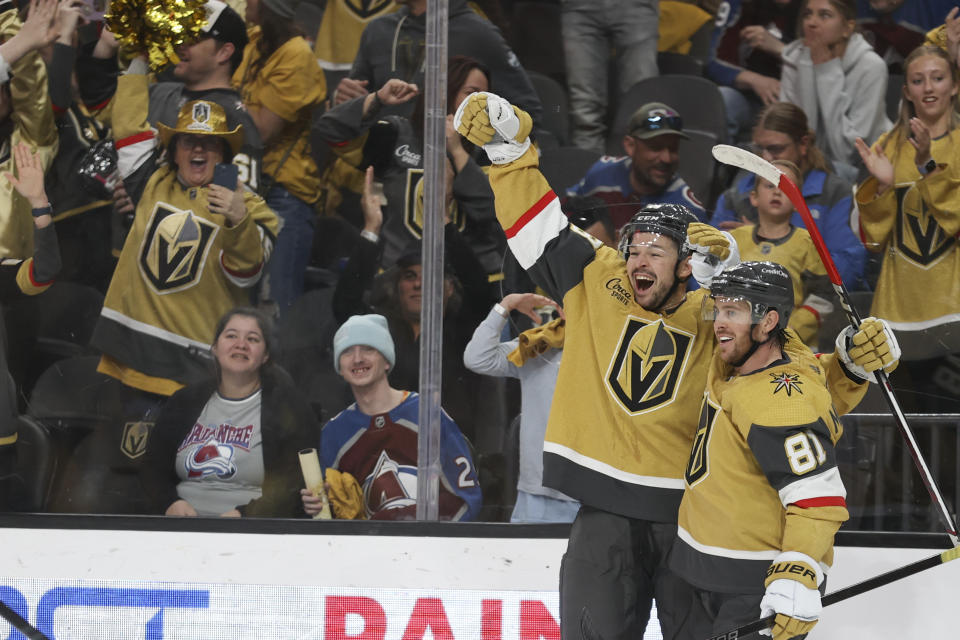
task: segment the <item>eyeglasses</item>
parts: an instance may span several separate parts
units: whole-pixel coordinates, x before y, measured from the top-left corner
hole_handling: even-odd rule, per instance
[[[768,155],[775,157],[779,156],[785,152],[789,145],[787,144],[779,144],[765,145],[753,144],[752,146],[755,153],[758,155],[770,154]]]
[[[651,115],[639,122],[634,122],[631,131],[631,135],[635,134],[639,131],[655,131],[667,129],[678,131],[682,131],[682,118],[678,116]]]
[[[181,134],[176,137],[177,146],[183,150],[191,150],[200,147],[205,151],[218,151],[223,149],[221,137],[213,136],[206,136],[186,134]]]

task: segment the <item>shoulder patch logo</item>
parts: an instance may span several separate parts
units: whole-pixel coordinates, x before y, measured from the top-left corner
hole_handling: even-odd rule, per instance
[[[775,394],[781,390],[785,390],[787,396],[791,396],[792,392],[795,391],[799,394],[803,394],[801,387],[802,383],[798,374],[793,374],[785,373],[769,373],[772,379],[770,383],[776,385],[773,392]]]
[[[128,422],[124,425],[121,437],[121,450],[129,459],[135,459],[141,456],[145,453],[150,433],[155,423],[149,422],[138,421],[136,422]]]
[[[424,171],[421,167],[414,169],[407,169],[407,176],[404,213],[403,221],[406,228],[416,239],[421,239],[423,230],[424,194],[424,184],[423,175]],[[450,213],[450,217],[459,231],[463,231],[465,227],[465,217],[458,206],[454,204]]]
[[[667,326],[659,319],[652,322],[633,317],[628,317],[618,348],[610,364],[605,382],[608,389],[623,409],[631,415],[642,413],[672,402],[684,371],[693,336],[689,334]]]
[[[142,275],[154,291],[160,295],[188,289],[199,281],[210,247],[218,229],[216,224],[199,216],[189,210],[185,211],[159,201],[154,208],[141,244],[139,262]]]

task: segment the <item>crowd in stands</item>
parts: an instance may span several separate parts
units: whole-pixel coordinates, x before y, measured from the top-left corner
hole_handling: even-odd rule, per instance
[[[646,204],[684,205],[698,220],[734,235],[743,260],[777,260],[791,272],[796,305],[789,324],[809,346],[831,350],[842,310],[802,219],[779,186],[713,161],[713,144],[741,145],[770,161],[799,186],[846,286],[868,314],[888,319],[904,351],[893,381],[907,412],[960,413],[960,155],[960,71],[960,13],[953,0],[810,0],[450,1],[446,107],[446,196],[442,213],[424,207],[426,0],[208,0],[200,38],[177,46],[177,64],[152,69],[144,52],[123,47],[85,0],[0,0],[0,270],[7,369],[11,393],[0,424],[0,510],[293,518],[319,515],[325,501],[303,487],[296,453],[315,446],[326,469],[334,518],[409,519],[415,516],[423,268],[421,244],[426,215],[444,219],[440,519],[572,522],[580,503],[543,484],[543,439],[564,347],[564,302],[538,290],[510,251],[498,220],[487,155],[456,132],[453,114],[469,94],[490,91],[528,112],[543,172],[574,226],[615,248],[621,227]],[[629,296],[629,284],[610,281],[611,295]],[[36,456],[58,457],[56,468],[35,464]]]

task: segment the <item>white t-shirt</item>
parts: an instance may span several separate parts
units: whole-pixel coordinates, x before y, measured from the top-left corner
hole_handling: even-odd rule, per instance
[[[181,480],[177,487],[179,497],[189,502],[201,516],[217,516],[262,496],[264,469],[261,441],[261,404],[262,394],[260,390],[245,398],[236,400],[224,398],[216,391],[204,407],[194,426],[178,447],[175,463],[177,473]]]

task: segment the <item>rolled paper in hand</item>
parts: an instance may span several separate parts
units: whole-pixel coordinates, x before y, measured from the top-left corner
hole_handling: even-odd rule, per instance
[[[324,480],[317,452],[315,448],[309,448],[299,451],[299,460],[305,483],[305,487],[316,496],[321,498],[322,502],[321,512],[313,516],[314,519],[332,519],[330,507],[324,486]]]

